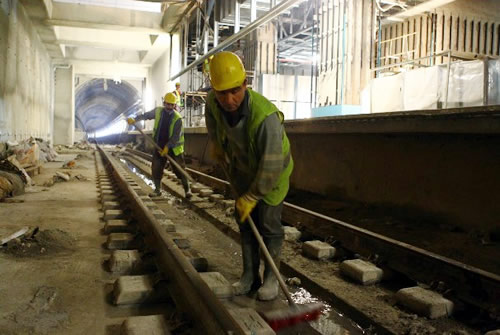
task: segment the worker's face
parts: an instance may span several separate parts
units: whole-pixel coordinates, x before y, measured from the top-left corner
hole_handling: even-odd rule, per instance
[[[165,109],[170,110],[174,110],[175,108],[175,104],[168,103],[164,102],[164,105]]]
[[[180,90],[180,85],[176,85],[176,90]]]
[[[247,86],[246,81],[239,87],[234,88],[222,91],[218,91],[214,90],[216,98],[221,107],[227,112],[236,112],[243,101],[245,96]]]

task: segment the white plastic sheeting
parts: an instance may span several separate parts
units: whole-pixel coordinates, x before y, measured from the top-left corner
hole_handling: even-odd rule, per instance
[[[495,60],[489,60],[489,74],[488,83],[489,87],[488,92],[488,105],[500,105],[500,59]]]
[[[483,105],[484,97],[484,62],[481,60],[452,63],[450,67],[449,78],[448,95],[446,95],[446,89],[448,72],[446,64],[409,71],[392,76],[373,79],[362,93],[362,110],[367,113],[379,113],[399,111],[424,110],[442,108],[446,105],[447,98],[447,108],[479,106]],[[500,104],[500,60],[490,60],[488,64],[488,105]]]

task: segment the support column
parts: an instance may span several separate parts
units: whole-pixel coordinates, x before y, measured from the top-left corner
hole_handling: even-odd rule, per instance
[[[74,141],[75,115],[75,105],[74,74],[73,67],[71,66],[68,68],[55,68],[54,74],[55,78],[54,83],[54,127],[53,132],[54,144],[72,145]]]

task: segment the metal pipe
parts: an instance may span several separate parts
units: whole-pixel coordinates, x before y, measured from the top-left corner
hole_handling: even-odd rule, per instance
[[[258,27],[268,22],[286,10],[293,5],[302,0],[287,0],[282,2],[278,5],[274,7],[269,12],[258,19],[254,21],[249,24],[238,33],[231,36],[226,39],[216,47],[213,48],[207,52],[207,53],[190,64],[178,73],[170,77],[169,80],[171,81],[177,78],[191,69],[194,68],[200,64],[206,59],[213,55],[219,51],[222,50],[234,42],[242,38],[247,35]]]
[[[234,32],[235,34],[239,32],[240,30],[240,5],[238,1],[235,1],[235,5],[234,10],[235,10],[234,17]]]

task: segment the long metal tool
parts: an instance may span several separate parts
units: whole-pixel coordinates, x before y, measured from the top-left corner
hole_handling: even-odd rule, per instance
[[[323,303],[315,303],[304,305],[297,305],[291,296],[286,285],[259,232],[251,216],[249,216],[247,220],[252,230],[254,235],[258,242],[260,248],[263,253],[267,263],[271,268],[279,284],[289,303],[289,306],[287,310],[277,310],[266,313],[263,315],[266,320],[275,331],[301,322],[314,320],[318,318],[323,308]],[[223,164],[221,164],[223,170],[235,198],[237,200],[237,193],[233,185],[231,184],[228,172]]]
[[[167,155],[165,155],[165,156],[171,164],[177,168],[177,170],[181,172],[190,182],[194,182],[193,178],[171,157]],[[145,138],[148,141],[161,153],[162,149],[151,137],[144,133],[142,129],[135,124],[134,125],[135,127]]]

